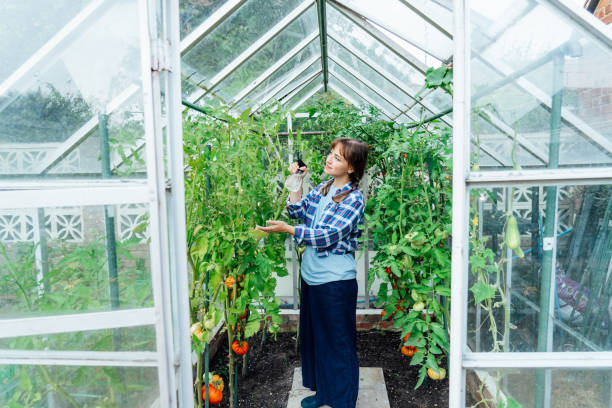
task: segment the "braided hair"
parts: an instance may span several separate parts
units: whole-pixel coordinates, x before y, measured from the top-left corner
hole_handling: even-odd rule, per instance
[[[352,184],[352,188],[349,190],[333,198],[334,202],[338,203],[342,201],[354,191],[358,189],[359,184],[364,175],[367,163],[367,158],[369,149],[367,144],[359,140],[351,138],[337,138],[332,141],[331,148],[332,150],[339,145],[341,154],[353,170],[353,172],[349,174],[349,179]],[[321,194],[326,196],[335,179],[331,179],[321,190]]]

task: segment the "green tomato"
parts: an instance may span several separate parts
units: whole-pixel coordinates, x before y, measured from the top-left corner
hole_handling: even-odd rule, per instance
[[[413,309],[414,310],[418,312],[424,310],[425,305],[422,301],[414,304]]]

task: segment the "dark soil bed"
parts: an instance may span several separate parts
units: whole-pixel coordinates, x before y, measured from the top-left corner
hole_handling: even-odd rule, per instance
[[[419,389],[414,390],[418,374],[417,366],[410,366],[410,359],[399,352],[400,338],[399,333],[384,331],[358,332],[357,348],[360,367],[382,367],[391,408],[448,407],[448,380],[434,381],[427,379]],[[265,344],[261,347],[261,332],[249,340],[248,371],[246,378],[238,377],[238,408],[287,408],[288,395],[292,385],[294,369],[300,366],[300,356],[295,351],[295,333],[279,333],[276,340],[268,336]],[[211,371],[222,375],[226,387],[223,400],[217,407],[229,407],[229,382],[227,374],[227,341],[224,341],[215,356],[211,360]]]

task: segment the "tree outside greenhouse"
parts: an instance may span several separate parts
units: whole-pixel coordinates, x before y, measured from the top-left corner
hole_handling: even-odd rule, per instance
[[[0,405],[10,407],[247,407],[320,406],[301,382],[302,267],[307,249],[285,234],[268,234],[256,228],[273,219],[297,225],[287,212],[289,164],[299,160],[308,166],[304,195],[329,179],[323,166],[334,138],[358,139],[368,145],[367,170],[358,187],[365,204],[354,258],[357,289],[356,340],[361,377],[357,407],[372,406],[368,396],[374,388],[379,406],[520,407],[603,407],[611,404],[612,336],[612,78],[609,74],[612,46],[610,0],[536,0],[489,2],[477,0],[386,0],[379,4],[358,0],[185,0],[159,3],[145,0],[60,1],[47,6],[10,0],[0,7],[0,340]],[[369,369],[379,372],[375,386],[367,385]]]

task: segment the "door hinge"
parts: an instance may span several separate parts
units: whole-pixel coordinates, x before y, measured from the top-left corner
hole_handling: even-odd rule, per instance
[[[159,72],[164,71],[172,72],[172,68],[170,64],[170,49],[169,42],[165,40],[157,39],[153,39],[151,42],[151,70]]]

